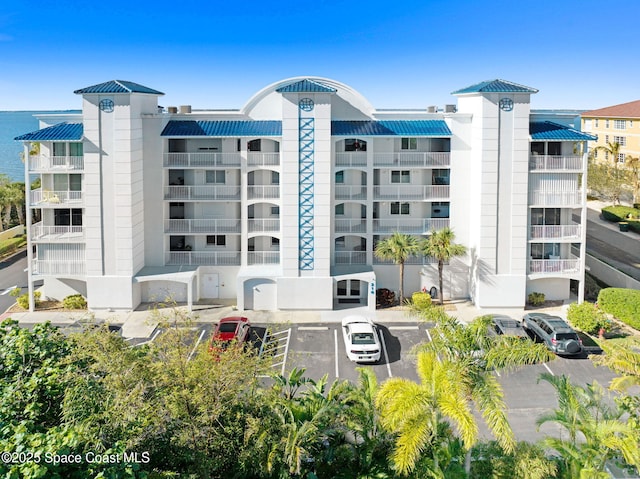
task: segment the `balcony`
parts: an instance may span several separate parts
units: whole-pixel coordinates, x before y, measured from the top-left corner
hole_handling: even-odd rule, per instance
[[[247,155],[247,166],[280,166],[280,152],[273,153],[249,152]]]
[[[405,262],[405,265],[416,265],[437,264],[437,260],[430,256],[417,255],[409,256]],[[385,260],[378,258],[374,255],[373,258],[373,263],[376,265],[398,265],[392,260]]]
[[[335,233],[366,233],[366,219],[335,219]]]
[[[421,185],[401,185],[395,186],[390,185],[386,186],[374,186],[374,200],[449,200],[449,185],[429,185],[425,186]]]
[[[218,251],[214,252],[204,251],[171,251],[166,253],[165,258],[166,265],[208,265],[227,266],[240,265],[240,251]]]
[[[374,167],[422,167],[427,168],[431,167],[440,168],[450,166],[450,152],[395,152],[393,153],[374,153],[373,157]]]
[[[241,157],[240,153],[201,152],[196,153],[164,153],[164,167],[240,167],[241,163]]]
[[[366,259],[367,253],[364,251],[335,251],[334,255],[335,263],[336,265],[340,264],[344,265],[355,264],[366,264]]]
[[[63,276],[67,275],[72,276],[78,276],[85,275],[85,261],[77,260],[64,260],[66,261],[56,260],[48,261],[35,259],[32,263],[32,272],[36,275],[42,275]]]
[[[529,260],[529,274],[571,274],[579,272],[580,262],[575,256],[571,259],[533,259]]]
[[[558,239],[575,240],[581,238],[581,225],[574,223],[573,224],[563,225],[537,225],[531,226],[530,233],[530,239],[541,240],[549,239],[558,240]]]
[[[164,191],[164,200],[240,200],[240,186],[165,186]]]
[[[83,242],[85,238],[85,231],[83,226],[46,226],[41,222],[33,224],[31,228],[31,240],[38,242]]]
[[[449,226],[449,218],[429,218],[425,219],[373,219],[373,234],[390,234],[397,231],[407,234],[427,235],[433,230],[437,231]]]
[[[280,189],[279,185],[268,185],[270,186],[262,185],[252,185],[247,187],[247,198],[251,200],[252,199],[278,199],[280,196]]]
[[[529,163],[530,167],[530,171],[541,172],[572,171],[581,172],[583,168],[583,160],[582,156],[561,156],[539,155],[531,155]]]
[[[278,264],[280,261],[280,251],[251,251],[247,253],[247,262],[249,265],[262,264]]]
[[[72,205],[77,205],[82,203],[83,191],[53,191],[40,188],[31,191],[30,194],[31,206],[49,206]]]
[[[367,187],[358,185],[349,186],[343,185],[335,185],[335,199],[339,199],[344,200],[353,199],[366,200],[367,194]]]
[[[248,233],[271,232],[275,232],[279,231],[280,227],[280,219],[249,219],[248,222]]]
[[[581,190],[567,191],[548,191],[536,190],[529,193],[529,206],[546,206],[569,207],[578,207],[583,205],[583,193]]]
[[[367,167],[367,152],[336,152],[335,155],[335,166],[350,167]]]
[[[56,156],[38,155],[38,156],[29,156],[29,171],[34,172],[49,172],[53,170],[54,172],[73,171],[75,172],[84,170],[84,156]]]
[[[240,221],[235,219],[169,219],[164,221],[164,229],[165,233],[200,233],[204,234],[223,233],[241,233],[241,227]]]

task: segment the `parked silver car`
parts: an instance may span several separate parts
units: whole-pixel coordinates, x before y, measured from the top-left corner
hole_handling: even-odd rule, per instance
[[[562,318],[544,313],[528,313],[524,315],[522,322],[523,327],[531,331],[544,341],[549,350],[557,354],[564,355],[580,355],[583,351],[583,347],[582,342],[575,330],[568,325]]]

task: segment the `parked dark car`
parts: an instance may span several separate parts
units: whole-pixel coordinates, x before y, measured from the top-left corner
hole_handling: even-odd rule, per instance
[[[524,315],[522,322],[523,327],[531,331],[544,341],[549,350],[557,354],[564,355],[580,355],[583,351],[583,347],[582,342],[575,330],[568,325],[562,318],[544,313],[529,313]]]
[[[514,319],[508,316],[496,314],[492,318],[493,330],[496,334],[500,335],[513,336],[525,339],[529,338],[521,323]]]

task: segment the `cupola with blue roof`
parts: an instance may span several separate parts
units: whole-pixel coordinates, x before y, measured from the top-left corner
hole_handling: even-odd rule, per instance
[[[121,80],[113,80],[73,91],[76,94],[107,94],[130,93],[136,93],[156,95],[164,95],[164,93],[133,82]]]

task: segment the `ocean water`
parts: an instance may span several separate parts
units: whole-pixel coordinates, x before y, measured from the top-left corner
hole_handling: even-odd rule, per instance
[[[0,173],[5,174],[13,181],[24,181],[24,166],[20,158],[20,154],[23,150],[23,144],[14,140],[14,138],[23,134],[38,130],[39,126],[39,121],[32,115],[46,113],[72,113],[77,111],[70,110],[68,111],[0,111]]]

